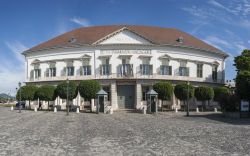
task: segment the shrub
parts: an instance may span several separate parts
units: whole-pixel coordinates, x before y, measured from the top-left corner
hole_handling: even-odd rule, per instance
[[[66,81],[64,81],[59,84],[58,85],[56,88],[56,96],[57,94],[60,98],[65,99],[67,99],[67,84],[68,86],[68,99],[70,100],[74,100],[72,99],[76,98],[78,92],[77,88],[77,84],[75,82],[71,81],[70,80],[68,85]]]
[[[194,95],[194,87],[192,85],[188,85],[185,83],[181,83],[183,84],[177,84],[174,88],[174,93],[177,98],[182,101],[192,98]]]
[[[28,102],[29,100],[29,109],[30,107],[30,101],[33,100],[34,100],[35,96],[35,92],[36,92],[38,88],[34,85],[25,85],[27,86],[22,86],[21,89],[21,101],[27,100]],[[18,100],[20,100],[20,88],[17,93],[16,98]]]
[[[206,86],[201,86],[196,88],[195,89],[195,94],[194,94],[195,96],[198,101],[202,101],[202,112],[204,107],[205,101],[209,101],[209,100],[213,99],[214,95],[214,91],[213,88]]]
[[[79,90],[80,95],[85,99],[88,100],[90,100],[96,97],[96,93],[100,90],[101,86],[100,86],[99,82],[98,82],[94,80],[83,80],[85,81],[81,81],[78,88]]]
[[[154,89],[158,94],[158,98],[162,100],[171,100],[171,98],[173,94],[173,89],[172,85],[168,82],[160,82],[156,83],[153,87]]]
[[[54,101],[56,98],[56,94],[55,89],[56,91],[56,87],[51,85],[44,85],[40,87],[39,87],[36,92],[35,95],[36,98],[38,98],[43,101],[47,101],[48,103],[48,110],[49,108],[49,101]]]

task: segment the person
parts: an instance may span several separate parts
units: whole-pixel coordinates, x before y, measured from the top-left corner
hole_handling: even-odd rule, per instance
[[[40,100],[39,105],[39,106],[38,110],[42,110],[42,104]]]

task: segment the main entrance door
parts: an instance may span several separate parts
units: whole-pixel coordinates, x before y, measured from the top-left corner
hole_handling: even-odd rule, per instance
[[[134,109],[134,105],[135,91],[135,86],[133,85],[117,85],[117,91],[118,105],[119,109]]]

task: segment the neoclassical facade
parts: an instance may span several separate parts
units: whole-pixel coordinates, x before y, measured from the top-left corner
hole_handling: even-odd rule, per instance
[[[141,109],[146,100],[146,93],[153,84],[160,81],[168,81],[174,84],[188,81],[195,86],[204,85],[218,86],[224,85],[225,77],[225,60],[229,55],[216,48],[186,33],[176,29],[145,26],[121,25],[114,25],[112,26],[99,26],[79,28],[66,33],[38,45],[22,53],[26,59],[26,84],[30,83],[38,85],[47,84],[57,85],[61,81],[68,79],[72,81],[78,81],[92,79],[99,81],[104,89],[108,94],[109,106],[115,110],[120,109]],[[72,104],[80,106],[80,109],[84,109],[86,105],[90,104],[79,95],[72,102]],[[60,105],[64,108],[66,101],[58,97],[54,103],[56,105]],[[179,102],[174,96],[171,102],[171,108],[179,107]]]

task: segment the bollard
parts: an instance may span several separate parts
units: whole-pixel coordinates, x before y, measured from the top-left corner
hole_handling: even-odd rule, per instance
[[[37,112],[37,108],[35,106],[34,108],[34,112]]]
[[[56,113],[57,112],[57,108],[55,106],[54,108],[54,112]]]
[[[76,113],[79,113],[79,108],[77,108],[76,111]]]
[[[13,106],[11,106],[11,111],[13,111]]]
[[[176,107],[175,110],[176,114],[178,111],[178,109]]]
[[[113,108],[110,108],[110,114],[113,114]]]
[[[199,112],[199,108],[197,106],[196,110],[197,114]]]
[[[217,108],[214,108],[214,112],[217,112]]]
[[[146,114],[146,108],[144,106],[143,108],[142,111],[143,109],[143,114]]]

